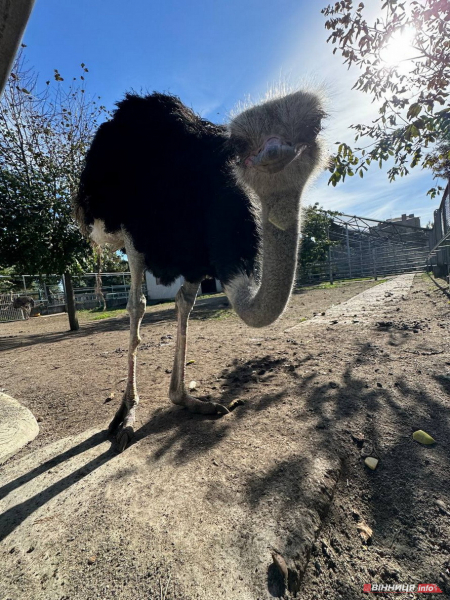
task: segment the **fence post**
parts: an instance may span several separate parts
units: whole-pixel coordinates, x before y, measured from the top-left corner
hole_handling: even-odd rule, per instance
[[[349,277],[352,278],[351,256],[349,240],[348,224],[346,224],[346,237],[347,251],[348,261],[349,273]]]
[[[328,252],[329,270],[329,280],[330,284],[334,284],[332,266],[331,247],[329,247]]]
[[[75,331],[79,329],[79,325],[77,316],[76,312],[76,308],[74,294],[70,272],[66,272],[63,277],[64,287],[65,294],[66,298],[67,309],[69,318],[70,330]]]
[[[376,253],[376,248],[374,247],[372,248],[373,260],[374,278],[375,281],[377,281],[377,272]]]
[[[332,286],[334,283],[333,279],[332,264],[332,258],[330,240],[329,229],[329,225],[328,223],[327,230],[327,237],[329,245],[328,250],[329,273],[329,281]]]

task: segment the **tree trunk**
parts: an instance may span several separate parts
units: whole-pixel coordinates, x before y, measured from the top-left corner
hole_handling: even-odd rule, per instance
[[[75,331],[79,329],[79,325],[76,311],[75,300],[73,289],[71,275],[67,271],[64,275],[64,285],[66,298],[67,310],[69,318],[70,330]]]
[[[101,260],[102,256],[102,250],[100,246],[97,246],[96,250],[97,252],[97,270],[96,277],[95,292],[100,303],[103,311],[106,311],[107,306],[105,297],[102,290],[102,285],[101,270],[102,264]]]

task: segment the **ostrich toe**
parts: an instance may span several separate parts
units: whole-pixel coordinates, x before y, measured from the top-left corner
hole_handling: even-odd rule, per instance
[[[110,424],[108,429],[111,434],[115,435],[119,450],[122,453],[134,437],[134,430],[133,426],[135,421],[135,407],[128,408],[124,401],[119,408]]]
[[[180,400],[175,403],[186,407],[190,412],[198,414],[205,414],[203,415],[212,414],[210,415],[217,414],[221,415],[228,414],[230,411],[226,407],[218,403],[210,402],[203,401],[186,394]]]

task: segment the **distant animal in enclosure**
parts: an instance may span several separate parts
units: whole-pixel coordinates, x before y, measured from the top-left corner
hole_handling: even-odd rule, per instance
[[[132,437],[138,396],[136,384],[136,359],[140,325],[147,303],[141,292],[142,276],[147,268],[167,286],[183,275],[185,281],[176,297],[178,332],[169,395],[172,402],[201,414],[224,414],[229,410],[221,404],[202,401],[189,395],[185,386],[187,324],[201,281],[207,276],[219,279],[238,316],[252,328],[272,324],[284,311],[293,286],[298,252],[301,196],[306,182],[324,167],[324,150],[319,135],[324,112],[320,97],[308,91],[297,91],[269,98],[236,114],[227,126],[219,126],[201,118],[174,96],[156,93],[144,97],[130,94],[118,104],[112,120],[101,125],[88,152],[75,203],[76,215],[84,230],[98,245],[107,243],[126,249],[132,280],[128,304],[130,330],[128,382],[121,405],[110,425],[110,431],[116,433],[120,449],[124,449]]]
[[[30,318],[32,308],[36,305],[33,298],[28,296],[19,296],[14,299],[13,304],[13,308],[17,309],[21,309],[26,319]]]

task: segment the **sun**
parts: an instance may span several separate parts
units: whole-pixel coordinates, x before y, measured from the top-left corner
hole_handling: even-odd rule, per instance
[[[394,33],[385,47],[380,52],[380,57],[384,67],[395,67],[403,72],[411,70],[411,64],[408,62],[417,55],[417,51],[413,46],[414,39],[416,31],[415,28],[405,28],[400,32]]]

